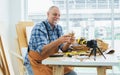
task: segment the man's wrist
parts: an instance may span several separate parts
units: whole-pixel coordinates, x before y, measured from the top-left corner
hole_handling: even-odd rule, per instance
[[[72,43],[68,43],[67,41],[67,45],[70,45]]]

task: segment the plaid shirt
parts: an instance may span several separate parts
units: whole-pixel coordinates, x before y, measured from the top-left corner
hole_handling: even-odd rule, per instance
[[[43,22],[36,24],[32,30],[31,35],[31,37],[29,43],[29,49],[32,50],[39,52],[41,52],[44,45],[48,44],[53,41],[57,39],[61,36],[63,35],[62,27],[58,25],[54,25],[56,26],[53,28],[51,26],[48,22],[48,20],[44,21],[45,23],[45,25]],[[24,65],[25,64],[29,63],[28,56],[28,54],[27,54],[24,61],[25,61]],[[46,23],[46,27],[45,26]],[[47,31],[48,29],[48,33]]]

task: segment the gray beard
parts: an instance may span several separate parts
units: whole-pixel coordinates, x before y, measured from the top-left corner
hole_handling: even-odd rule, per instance
[[[56,25],[58,22],[59,21],[54,21],[54,25]]]

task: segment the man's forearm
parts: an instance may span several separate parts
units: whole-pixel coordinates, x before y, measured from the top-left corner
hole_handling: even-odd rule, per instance
[[[41,53],[40,52],[41,56],[42,56],[46,58],[47,57],[57,52],[58,50],[58,46],[62,43],[58,40],[54,41],[44,46]]]

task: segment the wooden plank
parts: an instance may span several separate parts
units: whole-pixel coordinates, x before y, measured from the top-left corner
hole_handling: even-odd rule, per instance
[[[1,71],[2,71],[4,75],[10,75],[9,68],[8,67],[8,63],[6,59],[7,59],[5,53],[2,41],[1,36],[0,39],[0,55],[1,59],[0,57],[1,61]]]
[[[97,67],[97,75],[106,75],[106,67],[104,66],[101,66]]]
[[[6,75],[4,74],[5,72],[4,71],[3,62],[1,54],[0,55],[0,75]]]
[[[0,75],[4,75],[2,70],[0,66]]]
[[[53,66],[53,75],[64,75],[64,66]]]

